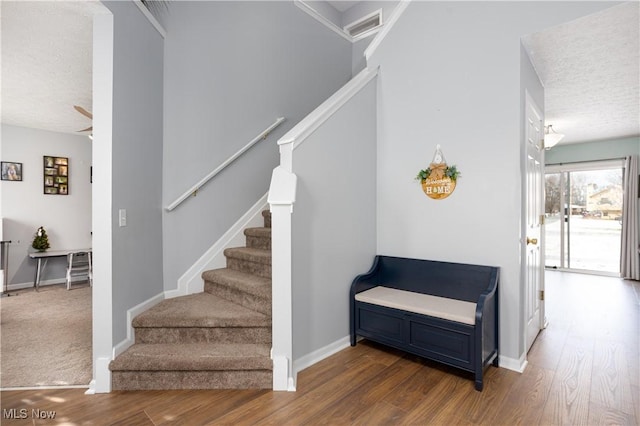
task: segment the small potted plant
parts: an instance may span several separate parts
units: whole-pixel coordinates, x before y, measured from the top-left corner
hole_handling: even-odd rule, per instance
[[[37,230],[35,234],[34,239],[32,243],[32,247],[38,251],[43,252],[47,250],[50,246],[47,234],[44,228],[41,225]]]

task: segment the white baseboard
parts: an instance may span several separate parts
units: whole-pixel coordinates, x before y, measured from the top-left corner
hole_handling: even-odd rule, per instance
[[[340,339],[306,355],[294,361],[294,379],[299,372],[346,348],[350,346],[350,336],[345,337]],[[500,367],[521,373],[525,370],[527,363],[526,356],[524,356],[519,359],[509,358],[511,357],[499,356],[499,363]],[[362,340],[359,336],[358,341]]]
[[[13,291],[23,289],[34,288],[34,282],[25,282],[27,283],[7,284],[7,291]],[[66,284],[66,278],[57,279],[41,280],[39,286],[40,287],[51,285]],[[72,277],[72,283],[88,281],[86,278],[78,277]]]
[[[499,364],[500,368],[503,368],[518,372],[519,373],[523,373],[527,366],[528,362],[524,354],[520,359],[516,359],[508,357],[503,356],[499,356]]]
[[[159,303],[165,299],[165,293],[161,293],[127,310],[127,338],[116,345],[113,349],[113,359],[122,353],[134,343],[135,339],[134,330],[132,326],[132,320],[138,315]]]
[[[310,353],[294,361],[294,379],[299,372],[313,365],[338,352],[350,346],[350,336],[346,336]]]
[[[204,283],[201,276],[203,272],[211,269],[224,268],[226,265],[226,259],[224,256],[224,249],[231,247],[245,246],[245,242],[244,229],[248,227],[258,227],[262,226],[262,211],[267,208],[267,193],[262,198],[255,203],[234,225],[185,272],[178,280],[177,289],[171,290],[165,292],[165,298],[171,298],[201,292],[204,290]]]

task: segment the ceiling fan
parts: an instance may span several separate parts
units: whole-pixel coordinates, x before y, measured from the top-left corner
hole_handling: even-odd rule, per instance
[[[92,120],[93,119],[93,115],[82,107],[77,105],[74,105],[74,109],[83,115],[87,117]],[[90,127],[77,131],[79,132],[92,131],[93,127],[91,125]],[[89,136],[91,139],[92,134]]]

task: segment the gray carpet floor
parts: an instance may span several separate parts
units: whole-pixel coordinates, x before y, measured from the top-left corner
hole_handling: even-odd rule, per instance
[[[18,295],[0,298],[0,388],[51,386],[88,385],[92,376],[92,320],[91,289],[88,285],[80,283],[68,290],[62,285],[42,286],[38,292],[29,289],[10,293]]]

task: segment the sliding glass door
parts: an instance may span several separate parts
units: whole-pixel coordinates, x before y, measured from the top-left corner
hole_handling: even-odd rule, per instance
[[[622,188],[623,164],[621,160],[603,162],[577,163],[547,166],[545,178],[545,247],[546,267],[567,270],[577,270],[615,275],[619,274],[622,219]]]

